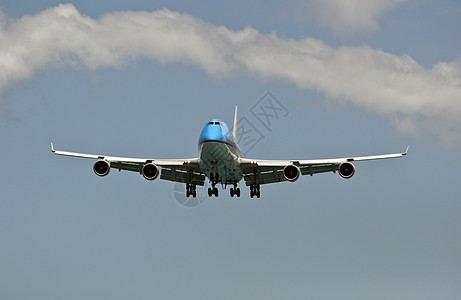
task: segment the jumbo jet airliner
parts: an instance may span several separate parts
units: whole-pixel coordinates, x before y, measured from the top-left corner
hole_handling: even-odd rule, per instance
[[[250,197],[260,197],[260,185],[286,181],[296,181],[300,175],[311,175],[328,172],[338,173],[343,178],[351,178],[355,172],[355,166],[351,163],[357,161],[398,158],[407,154],[408,148],[402,153],[368,156],[325,159],[303,160],[272,160],[250,159],[242,157],[237,141],[237,107],[235,107],[233,128],[231,132],[227,125],[219,119],[212,119],[206,124],[201,133],[198,144],[199,157],[188,159],[156,159],[117,157],[102,155],[96,155],[55,150],[51,143],[51,150],[54,154],[68,156],[93,159],[97,160],[93,167],[94,173],[99,176],[106,176],[111,169],[126,170],[140,173],[147,180],[155,180],[160,175],[160,179],[186,184],[186,197],[196,197],[196,185],[203,186],[207,178],[212,186],[208,190],[209,197],[218,196],[216,185],[221,184],[224,189],[230,184],[230,196],[240,197],[240,189],[237,184],[243,179],[246,185],[250,187]]]

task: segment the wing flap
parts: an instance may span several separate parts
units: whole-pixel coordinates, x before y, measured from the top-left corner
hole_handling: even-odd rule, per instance
[[[338,168],[338,164],[327,164],[323,165],[313,165],[301,166],[300,169],[302,175],[309,175],[313,176],[314,174],[331,172],[335,172]]]
[[[118,169],[119,171],[124,170],[136,172],[141,172],[142,164],[138,163],[127,162],[117,161],[113,161],[111,162],[110,163],[110,167],[113,169]]]
[[[205,175],[199,172],[189,171],[173,168],[168,168],[164,167],[163,169],[162,167],[160,179],[176,182],[189,183],[195,184],[201,186],[203,186],[205,181]]]
[[[244,179],[247,186],[254,184],[267,184],[279,182],[286,181],[286,180],[283,175],[283,169],[281,168],[274,168],[270,170],[267,169],[262,171],[256,169],[252,172],[250,172],[244,173]]]

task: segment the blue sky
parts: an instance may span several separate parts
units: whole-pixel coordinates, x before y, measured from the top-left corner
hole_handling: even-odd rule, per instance
[[[0,129],[2,164],[0,175],[0,299],[181,299],[283,299],[457,299],[461,291],[460,187],[461,95],[460,49],[461,7],[458,1],[350,1],[347,7],[340,1],[318,2],[310,0],[270,1],[97,1],[76,1],[61,6],[55,1],[0,1]],[[135,157],[178,158],[197,156],[197,140],[204,123],[215,116],[231,123],[234,105],[238,105],[240,114],[258,126],[264,137],[247,156],[271,159],[307,159],[400,152],[411,143],[410,154],[403,159],[356,163],[356,175],[347,181],[332,173],[300,178],[297,182],[262,186],[262,199],[250,199],[248,189],[242,185],[242,198],[230,198],[226,191],[194,208],[183,208],[177,200],[181,186],[158,180],[150,183],[135,173],[114,171],[102,179],[93,175],[92,161],[52,156],[48,145],[53,140],[57,149]],[[288,109],[288,116],[275,122],[269,131],[259,125],[249,110],[269,91]]]

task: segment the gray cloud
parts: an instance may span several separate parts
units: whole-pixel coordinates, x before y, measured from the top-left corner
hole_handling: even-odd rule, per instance
[[[48,9],[36,15],[13,20],[4,16],[0,16],[0,91],[45,69],[67,67],[92,70],[108,67],[120,69],[142,57],[165,63],[180,62],[197,66],[213,77],[246,76],[261,79],[282,79],[294,83],[299,89],[314,89],[324,93],[330,101],[346,105],[351,105],[386,118],[401,132],[409,134],[428,131],[440,137],[445,144],[461,141],[461,61],[441,62],[428,69],[417,63],[409,56],[398,56],[365,46],[332,48],[321,41],[309,38],[298,40],[281,38],[274,34],[262,34],[250,27],[237,31],[208,24],[192,16],[164,9],[153,12],[119,12],[106,14],[97,20],[81,15],[72,4],[66,4]]]

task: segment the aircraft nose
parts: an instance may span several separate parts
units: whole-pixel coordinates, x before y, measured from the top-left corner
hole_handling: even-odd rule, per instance
[[[203,130],[201,136],[201,141],[222,141],[224,137],[222,131],[221,126],[211,125],[207,125]]]

